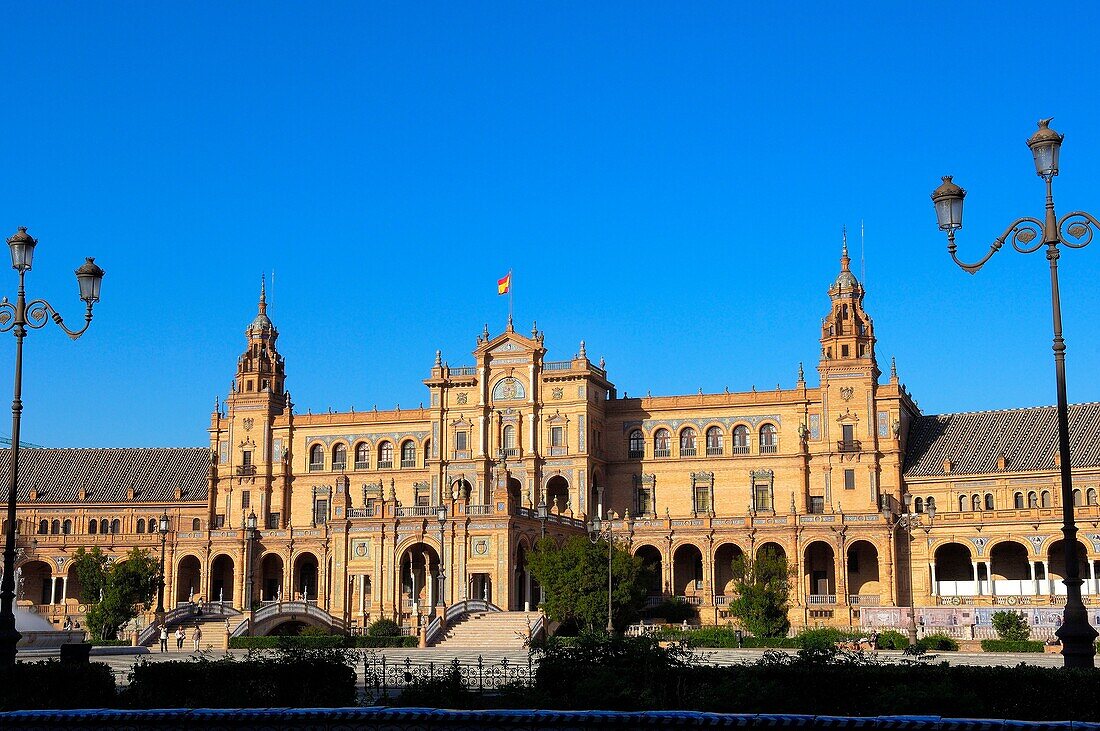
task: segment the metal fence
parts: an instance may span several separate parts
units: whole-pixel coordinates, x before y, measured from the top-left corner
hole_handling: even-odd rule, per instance
[[[456,658],[449,662],[415,661],[409,657],[399,660],[388,658],[383,654],[368,653],[363,656],[363,668],[364,689],[367,696],[376,700],[396,695],[404,688],[448,679],[456,675],[466,689],[480,693],[496,691],[507,685],[533,686],[534,670],[530,654],[523,663],[504,658],[498,662],[486,662],[480,654],[476,661],[463,662]]]

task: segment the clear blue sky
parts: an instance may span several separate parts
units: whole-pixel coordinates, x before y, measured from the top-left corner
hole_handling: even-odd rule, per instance
[[[294,399],[301,411],[417,405],[437,346],[452,365],[466,364],[484,322],[499,332],[508,308],[494,281],[513,268],[517,327],[526,332],[536,317],[553,359],[571,356],[583,337],[593,361],[604,355],[619,392],[666,394],[791,386],[801,360],[813,384],[827,286],[837,272],[841,225],[866,225],[866,285],[884,371],[893,353],[903,380],[928,413],[1054,403],[1047,268],[1043,256],[1003,252],[975,278],[953,267],[928,196],[947,172],[969,190],[962,254],[976,259],[1014,216],[1041,214],[1044,198],[1024,143],[1041,115],[1067,135],[1057,187],[1058,208],[1100,211],[1100,121],[1095,48],[1081,32],[1100,26],[1097,4],[925,3],[443,3],[57,3],[9,3],[3,11],[0,228],[5,237],[24,224],[41,239],[29,290],[54,302],[73,324],[81,318],[72,271],[90,253],[108,271],[92,330],[76,344],[52,327],[29,335],[26,351],[24,440],[54,446],[203,445],[214,396],[225,396],[255,308],[260,272],[276,270],[272,309]],[[1100,400],[1100,243],[1062,258],[1070,400]],[[0,337],[0,403],[7,404],[14,339]],[[0,292],[15,294],[15,274],[6,269]]]

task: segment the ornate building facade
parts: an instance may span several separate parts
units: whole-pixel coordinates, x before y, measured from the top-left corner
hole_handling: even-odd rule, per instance
[[[549,361],[541,331],[481,333],[470,366],[450,367],[437,352],[426,384],[429,404],[418,409],[314,414],[297,412],[286,388],[285,364],[262,292],[228,396],[210,415],[210,446],[197,449],[25,449],[20,490],[20,601],[60,623],[85,611],[82,593],[69,566],[75,549],[97,545],[116,557],[136,547],[164,550],[168,617],[201,601],[236,619],[234,632],[267,633],[291,620],[347,630],[387,616],[407,625],[469,599],[516,611],[537,605],[538,589],[526,571],[526,555],[542,534],[560,539],[582,531],[594,514],[611,521],[616,538],[658,569],[651,602],[677,597],[698,607],[703,622],[726,622],[734,557],[769,550],[785,555],[793,568],[792,624],[906,626],[912,601],[924,626],[981,636],[998,606],[1027,607],[1033,625],[1055,626],[1063,598],[1054,408],[923,416],[891,365],[885,380],[880,372],[874,327],[845,248],[821,326],[817,385],[809,385],[801,365],[792,389],[634,398],[619,396],[603,365],[590,362],[583,343],[570,360]],[[1100,403],[1070,407],[1085,601],[1100,594],[1094,567],[1100,555]],[[167,535],[156,532],[161,514],[169,517]]]

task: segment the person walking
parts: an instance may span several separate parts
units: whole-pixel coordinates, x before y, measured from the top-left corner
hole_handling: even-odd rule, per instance
[[[202,636],[201,627],[196,624],[192,637],[194,645],[194,650],[197,652],[200,648],[200,644]]]
[[[175,636],[177,651],[182,651],[185,635],[183,628],[181,626],[176,629]]]
[[[159,639],[161,652],[168,653],[168,631],[166,625],[162,624],[160,627]]]

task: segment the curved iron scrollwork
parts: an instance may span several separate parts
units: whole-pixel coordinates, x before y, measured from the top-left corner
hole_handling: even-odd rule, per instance
[[[1071,248],[1083,248],[1091,243],[1094,234],[1093,227],[1100,231],[1100,222],[1090,214],[1082,211],[1073,211],[1063,216],[1058,224],[1060,242]]]
[[[1002,248],[1008,240],[1015,250],[1021,253],[1031,253],[1036,251],[1044,245],[1042,234],[1043,228],[1043,223],[1037,219],[1029,217],[1023,217],[1016,220],[1009,225],[1000,236],[995,239],[986,255],[976,263],[970,264],[964,262],[957,257],[953,231],[949,236],[948,250],[954,262],[968,273],[973,274],[980,270],[989,259]]]

